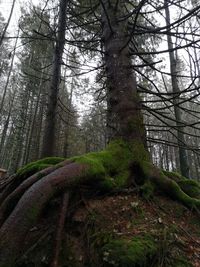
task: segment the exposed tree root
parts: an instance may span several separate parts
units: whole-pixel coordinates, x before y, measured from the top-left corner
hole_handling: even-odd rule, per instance
[[[126,187],[131,184],[130,182],[131,178],[137,180],[138,176],[142,176],[143,187],[151,185],[150,187],[160,191],[179,201],[190,208],[200,208],[200,200],[192,197],[185,193],[175,181],[165,175],[149,161],[146,153],[141,154],[141,145],[137,146],[132,144],[128,144],[121,141],[112,143],[106,150],[96,153],[92,153],[82,156],[74,158],[59,165],[59,167],[45,170],[35,174],[26,180],[7,197],[0,208],[3,224],[0,229],[0,267],[13,267],[16,259],[21,253],[22,245],[27,233],[31,227],[35,225],[40,214],[51,198],[64,191],[70,192],[81,185],[86,184],[91,186],[91,190],[96,187],[103,191],[114,190]],[[5,214],[13,200],[20,198],[16,206],[8,217]],[[131,167],[135,164],[137,172],[131,174]],[[57,245],[56,251],[60,250]]]
[[[13,175],[8,179],[7,180],[3,188],[0,187],[0,203],[12,192],[25,180],[27,180],[27,178],[30,178],[30,184],[31,186],[31,181],[32,179],[32,184],[39,179],[50,173],[54,170],[62,166],[63,166],[69,162],[69,160],[64,160],[64,158],[58,158],[54,157],[52,158],[47,158],[28,164],[22,168],[18,170],[18,172],[14,175]],[[27,183],[29,183],[28,180]],[[28,184],[27,187],[29,186]]]
[[[46,176],[31,186],[24,194],[11,214],[2,226],[0,230],[0,267],[6,267],[13,266],[13,264],[16,259],[21,251],[22,244],[25,237],[30,228],[35,225],[36,221],[42,210],[51,198],[60,192],[67,188],[75,187],[79,182],[82,175],[86,171],[87,167],[85,164],[73,163],[67,165],[56,170],[50,174]]]
[[[0,198],[0,203],[2,203],[0,206],[0,226],[2,225],[8,215],[12,210],[20,198],[27,189],[43,177],[51,173],[55,170],[72,162],[69,160],[67,160],[53,166],[51,166],[40,171],[34,174],[28,178],[24,181],[9,194],[9,193],[14,186],[11,182],[10,186],[5,191],[2,195],[1,200]]]
[[[152,164],[148,162],[144,162],[143,165],[143,169],[146,176],[153,185],[155,188],[174,199],[180,202],[186,206],[191,209],[195,208],[199,209],[200,207],[200,200],[195,198],[191,197],[183,191],[176,181],[166,176],[162,171],[157,168]]]

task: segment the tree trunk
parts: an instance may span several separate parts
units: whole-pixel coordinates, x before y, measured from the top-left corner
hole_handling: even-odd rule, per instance
[[[12,97],[8,113],[3,129],[0,143],[0,164],[2,164],[3,157],[2,159],[2,157],[4,153],[3,153],[5,141],[6,139],[7,133],[9,126],[11,114],[13,108],[14,98],[15,100],[15,95],[16,91],[15,91],[13,96]]]
[[[177,71],[176,64],[176,60],[173,49],[173,44],[172,39],[170,34],[167,34],[167,39],[169,52],[170,66],[171,77],[172,89],[175,94],[173,99],[175,116],[177,129],[177,139],[179,150],[179,154],[180,170],[182,175],[189,178],[190,176],[189,171],[189,167],[188,163],[186,149],[183,147],[186,145],[184,135],[184,127],[183,123],[181,119],[181,111],[179,107],[179,100],[180,90],[178,84],[177,75],[176,77]],[[168,0],[165,0],[165,7],[166,21],[166,25],[170,25],[170,16],[168,4]],[[167,30],[170,31],[170,29]]]
[[[2,113],[3,109],[6,96],[10,80],[11,75],[12,73],[14,62],[16,50],[19,34],[19,30],[20,32],[19,28],[18,31],[14,46],[13,52],[11,60],[11,63],[8,74],[6,81],[6,83],[4,89],[2,98],[0,108],[0,115],[2,116]],[[0,117],[0,122],[2,118],[2,117]]]
[[[61,72],[61,68],[63,51],[65,42],[66,17],[67,9],[67,5],[68,1],[66,0],[60,0],[59,11],[58,32],[55,47],[52,72],[52,77],[50,87],[48,104],[47,111],[46,122],[44,134],[42,153],[42,157],[51,156],[54,154],[55,138],[56,115],[59,87]]]
[[[118,4],[115,8],[115,1],[110,1],[104,0],[102,3],[102,20],[103,36],[102,40],[104,44],[105,54],[105,61],[107,77],[108,113],[108,135],[110,140],[116,138],[122,138],[127,141],[134,140],[145,143],[145,133],[138,94],[137,95],[136,79],[132,69],[129,51],[127,32],[124,30],[127,29],[126,21],[118,23],[117,19],[121,15],[123,15],[123,5]]]

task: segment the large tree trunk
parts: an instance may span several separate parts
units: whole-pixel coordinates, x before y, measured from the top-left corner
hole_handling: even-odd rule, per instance
[[[137,95],[136,79],[132,69],[131,58],[130,58],[127,33],[124,29],[127,29],[126,21],[120,22],[119,24],[118,19],[124,14],[123,5],[117,4],[117,1],[110,1],[104,0],[102,3],[102,14],[103,40],[105,52],[105,59],[107,79],[108,111],[108,121],[109,139],[118,138],[122,138],[128,141],[132,140],[136,140],[143,143],[145,142],[145,133],[138,94]]]
[[[55,138],[56,115],[58,97],[61,71],[62,58],[65,41],[66,18],[67,6],[68,1],[66,0],[60,0],[59,12],[58,31],[55,48],[54,54],[52,74],[49,96],[47,112],[45,129],[44,134],[42,153],[42,157],[51,156],[54,154]]]

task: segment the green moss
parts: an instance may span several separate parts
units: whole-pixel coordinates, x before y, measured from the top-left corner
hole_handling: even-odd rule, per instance
[[[148,200],[152,198],[154,194],[155,188],[153,184],[148,180],[146,180],[146,181],[140,188],[142,195],[146,200]]]
[[[179,201],[189,208],[199,208],[200,206],[200,200],[189,196],[188,194],[184,192],[176,181],[170,178],[164,174],[161,170],[157,168],[150,162],[144,161],[142,167],[145,177],[150,180],[150,182],[154,185],[156,189],[176,200]]]
[[[200,185],[197,181],[193,180],[181,180],[183,181],[179,181],[178,184],[183,191],[188,195],[191,197],[198,198],[200,199]]]
[[[181,258],[175,259],[172,267],[192,267],[193,266],[188,260],[183,257]]]
[[[157,247],[153,239],[148,236],[143,236],[145,237],[135,237],[131,240],[123,239],[116,239],[111,241],[103,247],[103,252],[102,250],[104,265],[105,267],[109,266],[128,267],[150,266],[149,264],[153,258],[156,254],[157,250]]]
[[[164,170],[163,169],[163,173],[168,177],[172,179],[177,182],[184,180],[188,180],[188,179],[177,172],[172,172]]]
[[[97,250],[102,248],[103,245],[104,247],[106,243],[107,245],[112,239],[113,241],[113,232],[107,231],[103,229],[104,230],[100,229],[99,230],[95,232],[89,236],[90,247],[93,247],[95,250],[97,247]]]
[[[87,164],[89,167],[84,175],[89,181],[92,176],[94,182],[99,182],[98,187],[107,190],[111,190],[114,188],[123,187],[127,185],[130,174],[129,169],[130,164],[133,160],[133,154],[128,144],[120,140],[109,143],[107,148],[103,151],[95,153],[90,153],[80,156],[72,158],[73,161],[85,164]]]
[[[127,186],[127,182],[129,179],[130,175],[130,171],[128,170],[123,170],[123,172],[119,173],[115,178],[115,180],[117,187],[121,187],[119,188]]]
[[[102,181],[99,181],[101,182],[97,185],[99,190],[104,192],[106,193],[112,191],[116,186],[114,179],[108,175],[106,175]]]
[[[54,165],[59,163],[65,160],[65,158],[59,157],[48,157],[41,159],[35,162],[42,164],[43,162],[43,164],[47,164]]]
[[[63,161],[64,159],[65,158],[55,157],[49,157],[36,161],[32,162],[24,166],[17,171],[17,176],[19,177],[24,176],[22,177],[27,177],[34,174],[35,173],[50,166],[57,164]]]
[[[99,179],[106,174],[106,171],[103,165],[101,160],[97,157],[97,155],[93,153],[90,153],[82,156],[74,157],[72,160],[75,162],[88,165],[89,168],[86,169],[84,176],[86,176],[89,180],[92,176],[94,178],[98,178],[99,176]]]
[[[32,163],[30,164],[29,164],[24,167],[23,167],[17,171],[17,175],[20,176],[26,177],[30,176],[35,173],[52,165],[48,164],[38,164]]]
[[[99,189],[107,190],[111,190],[115,188],[121,188],[127,186],[130,176],[130,166],[133,162],[138,161],[142,162],[142,160],[147,159],[147,153],[142,143],[137,142],[127,143],[120,139],[112,142],[108,145],[106,149],[100,152],[90,153],[80,156],[71,158],[72,161],[88,165],[88,167],[83,175],[85,178],[85,182],[88,182],[99,187]],[[45,158],[28,164],[20,169],[19,169],[17,173],[18,177],[23,177],[23,179],[43,169],[52,165],[58,164],[64,160],[63,158],[49,157],[51,158]]]
[[[108,162],[108,165],[106,164],[107,167],[110,172],[122,173],[128,169],[129,169],[130,165],[134,160],[134,154],[131,146],[129,143],[125,143],[125,142],[121,140],[117,140],[110,143],[107,148],[107,151],[111,154],[112,158],[111,162]]]
[[[130,144],[133,156],[135,162],[137,162],[141,164],[145,161],[150,162],[150,159],[149,154],[147,150],[144,146],[144,144],[138,141],[132,141],[131,144]]]
[[[146,179],[149,179],[149,177],[154,176],[155,169],[152,163],[148,161],[142,161],[141,166],[140,166],[143,172]]]

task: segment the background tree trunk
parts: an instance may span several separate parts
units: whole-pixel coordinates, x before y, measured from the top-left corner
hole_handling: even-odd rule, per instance
[[[174,104],[174,109],[176,122],[177,130],[177,139],[179,150],[179,154],[180,170],[182,175],[189,178],[190,176],[189,172],[189,168],[186,149],[184,147],[186,143],[185,144],[184,131],[184,124],[182,121],[181,115],[181,111],[179,105],[179,100],[180,90],[178,85],[177,74],[177,68],[176,66],[177,64],[173,49],[173,45],[172,38],[170,34],[167,34],[167,38],[169,53],[170,64],[171,80],[173,93],[175,93],[174,96],[173,100]],[[166,25],[170,25],[170,14],[168,4],[169,4],[168,0],[165,0],[165,7],[166,21]],[[167,30],[170,32],[170,29]]]
[[[55,47],[54,56],[53,61],[52,76],[49,93],[49,97],[47,110],[46,123],[44,133],[44,135],[42,153],[41,157],[52,156],[53,156],[54,152],[55,138],[56,114],[58,97],[61,72],[62,57],[65,41],[66,20],[67,6],[68,1],[66,0],[60,0],[59,9],[58,31],[57,36]]]

